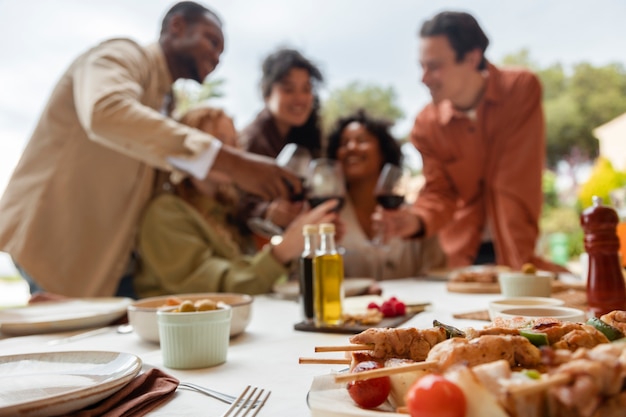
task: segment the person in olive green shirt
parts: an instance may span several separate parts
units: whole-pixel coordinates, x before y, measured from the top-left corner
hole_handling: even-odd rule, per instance
[[[139,236],[140,271],[135,277],[134,288],[140,298],[167,294],[209,292],[231,292],[257,294],[270,292],[275,282],[288,274],[287,265],[303,251],[302,225],[336,221],[337,215],[332,210],[338,201],[330,201],[308,212],[300,214],[284,232],[281,242],[274,245],[267,245],[255,254],[248,254],[254,246],[251,236],[241,235],[237,226],[233,220],[239,195],[225,177],[211,182],[201,182],[191,177],[172,187],[172,192],[161,194],[150,203],[141,222]],[[232,121],[222,111],[209,108],[199,108],[191,111],[182,118],[181,122],[210,133],[228,145],[235,146],[235,133]]]

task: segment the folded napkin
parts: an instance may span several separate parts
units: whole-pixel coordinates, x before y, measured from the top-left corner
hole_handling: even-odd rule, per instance
[[[111,396],[99,402],[84,409],[68,415],[70,417],[139,417],[143,416],[169,399],[178,387],[179,381],[175,378],[155,368],[153,368],[148,371],[136,377],[128,384]]]

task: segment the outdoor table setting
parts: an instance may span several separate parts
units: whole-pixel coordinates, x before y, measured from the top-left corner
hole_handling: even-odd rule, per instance
[[[346,345],[349,335],[343,334],[298,331],[293,328],[301,318],[301,306],[296,302],[271,294],[254,297],[251,322],[243,333],[230,339],[226,360],[223,364],[199,369],[171,369],[164,366],[162,353],[158,344],[144,341],[126,327],[116,325],[100,327],[95,331],[88,329],[18,336],[2,335],[0,341],[0,355],[22,355],[31,353],[82,352],[118,352],[134,355],[139,358],[143,371],[157,368],[183,382],[192,383],[236,396],[248,385],[272,391],[259,415],[311,415],[307,399],[314,377],[345,369],[347,365],[331,365],[299,364],[298,358],[315,356],[314,347],[322,345]],[[431,327],[434,319],[460,327],[485,325],[484,321],[467,320],[454,318],[455,313],[485,309],[489,302],[499,298],[500,294],[465,294],[448,292],[444,281],[409,278],[380,282],[384,298],[396,296],[410,303],[431,303],[426,309],[398,326],[425,328]],[[180,386],[170,399],[150,412],[150,416],[178,416],[219,415],[228,409],[227,404]],[[354,407],[357,413],[366,411]]]

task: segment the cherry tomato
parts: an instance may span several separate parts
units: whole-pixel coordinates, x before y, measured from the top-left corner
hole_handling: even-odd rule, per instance
[[[416,381],[408,391],[406,399],[406,404],[411,417],[465,417],[467,407],[465,395],[458,385],[446,379],[442,375],[429,374]]]
[[[374,408],[385,402],[391,390],[391,384],[389,376],[374,378],[365,380],[353,381],[349,382],[347,387],[349,394],[356,404],[363,408]],[[374,361],[365,361],[357,364],[352,372],[359,372],[367,370],[381,368],[382,365]]]

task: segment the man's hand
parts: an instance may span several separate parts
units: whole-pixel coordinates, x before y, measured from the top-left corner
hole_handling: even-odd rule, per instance
[[[296,175],[276,165],[274,159],[267,157],[246,152],[227,146],[222,146],[218,154],[208,177],[213,173],[218,173],[222,175],[228,175],[237,186],[245,191],[259,196],[265,200],[271,200],[279,198],[288,199],[290,194],[289,184],[293,193],[298,195],[302,190],[302,183]]]
[[[284,229],[302,212],[303,206],[303,202],[292,202],[285,200],[280,199],[276,200],[273,200],[269,205],[267,209],[265,218],[268,220]]]
[[[377,222],[381,225],[384,231],[384,240],[387,241],[393,237],[408,238],[423,231],[423,225],[421,220],[416,214],[411,212],[408,206],[403,206],[395,210],[386,210],[379,207],[376,212],[372,215],[372,221]]]

